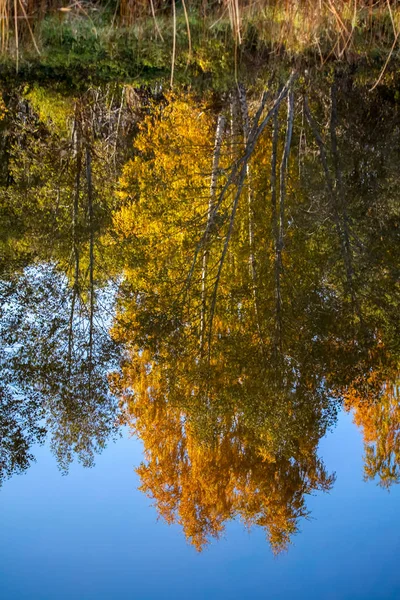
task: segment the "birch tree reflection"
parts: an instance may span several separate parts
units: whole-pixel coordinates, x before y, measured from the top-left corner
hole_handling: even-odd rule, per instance
[[[139,469],[143,490],[153,499],[161,515],[182,525],[187,536],[200,550],[211,536],[219,536],[227,520],[239,516],[245,523],[262,525],[274,550],[284,549],[298,528],[298,519],[307,515],[305,494],[330,488],[335,478],[327,473],[317,455],[318,441],[335,421],[337,409],[353,389],[367,402],[370,374],[393,379],[398,369],[398,258],[394,252],[399,207],[389,190],[398,177],[394,157],[396,129],[378,131],[362,111],[349,113],[345,92],[367,106],[380,104],[379,90],[370,95],[344,78],[322,79],[319,87],[294,73],[284,82],[272,86],[256,99],[240,85],[214,108],[188,94],[166,96],[165,103],[155,105],[140,126],[134,145],[135,157],[125,165],[119,192],[124,207],[114,213],[114,227],[120,241],[130,247],[119,298],[113,338],[125,344],[126,351],[121,373],[112,382],[121,399],[127,421],[144,442],[146,460]],[[392,107],[387,99],[376,114],[377,121]],[[387,162],[372,175],[365,165],[380,165],[384,155]]]

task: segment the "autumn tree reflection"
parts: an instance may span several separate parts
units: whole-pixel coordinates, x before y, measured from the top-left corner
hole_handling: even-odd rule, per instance
[[[189,95],[169,95],[152,109],[141,124],[134,145],[135,157],[126,164],[120,183],[121,209],[114,214],[114,228],[120,241],[127,246],[125,277],[120,289],[114,339],[125,344],[126,352],[121,373],[112,380],[125,412],[125,418],[144,443],[146,460],[138,470],[143,488],[168,522],[179,521],[188,537],[200,550],[211,536],[219,536],[228,520],[238,516],[247,524],[262,525],[274,550],[282,550],[297,530],[299,518],[307,515],[305,496],[315,490],[329,490],[335,478],[327,473],[317,454],[319,440],[335,420],[336,411],[352,388],[366,402],[365,381],[372,369],[395,373],[398,367],[397,324],[398,292],[396,281],[398,262],[393,253],[393,224],[399,216],[388,189],[392,177],[397,176],[388,139],[365,125],[366,114],[349,114],[345,90],[370,105],[379,102],[379,97],[366,98],[363,88],[350,89],[348,79],[323,80],[316,93],[310,83],[293,73],[285,83],[272,87],[259,98],[249,95],[241,85],[216,106]],[[377,168],[374,181],[365,165],[388,155],[385,169]]]
[[[363,429],[366,446],[366,475],[387,487],[398,480],[399,264],[398,154],[399,134],[395,92],[379,86],[370,93],[353,78],[340,73],[311,77],[295,72],[257,92],[240,84],[224,94],[135,90],[129,86],[107,85],[71,95],[34,87],[3,92],[4,106],[0,103],[1,154],[0,185],[0,262],[1,478],[26,470],[33,458],[33,446],[48,437],[63,471],[75,455],[87,466],[125,422],[143,440],[146,458],[139,468],[143,491],[153,498],[160,514],[169,522],[180,522],[188,539],[199,549],[222,533],[227,522],[234,518],[263,527],[274,551],[285,549],[307,514],[307,494],[331,489],[334,479],[318,457],[318,443],[334,422],[343,403]]]
[[[365,453],[364,458],[364,471],[365,479],[378,479],[380,485],[388,489],[392,485],[400,481],[400,412],[398,380],[394,379],[380,382],[375,373],[368,378],[368,390],[364,396],[352,387],[347,392],[345,405],[347,410],[353,410],[354,422],[362,429]]]
[[[239,516],[248,526],[256,524],[263,527],[274,550],[278,551],[286,547],[291,535],[297,531],[299,517],[306,516],[305,495],[317,490],[329,490],[334,477],[327,474],[316,453],[318,443],[325,430],[327,418],[323,408],[324,399],[317,397],[299,383],[288,382],[286,391],[267,373],[247,358],[248,347],[229,353],[229,346],[233,341],[227,336],[225,348],[209,372],[205,373],[192,357],[181,355],[174,360],[151,360],[149,353],[144,352],[126,365],[122,376],[113,382],[124,396],[127,419],[144,444],[146,462],[137,469],[142,481],[141,489],[153,498],[160,513],[168,522],[180,522],[189,540],[200,550],[211,536],[219,537],[227,520]]]

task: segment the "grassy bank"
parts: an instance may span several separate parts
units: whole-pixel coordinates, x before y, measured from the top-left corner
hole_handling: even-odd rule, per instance
[[[273,3],[261,0],[252,3],[229,0],[222,2],[168,1],[119,2],[77,3],[62,7],[54,2],[41,12],[20,3],[17,15],[8,0],[0,0],[0,15],[2,19],[0,68],[3,77],[15,77],[16,71],[23,78],[71,79],[74,83],[115,79],[148,83],[156,79],[182,83],[197,80],[222,88],[230,84],[235,76],[244,77],[264,69],[269,70],[276,60],[320,67],[330,62],[363,63],[370,66],[379,73],[381,68],[387,68],[398,60],[397,39],[400,29],[400,9],[385,3],[368,6],[359,2],[297,2]]]

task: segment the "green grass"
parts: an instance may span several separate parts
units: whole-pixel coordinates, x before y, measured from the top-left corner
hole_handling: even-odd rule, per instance
[[[241,44],[234,34],[228,14],[211,13],[204,17],[197,9],[189,12],[192,49],[189,53],[187,26],[182,8],[178,6],[176,28],[176,53],[174,79],[176,83],[210,86],[220,89],[228,88],[237,76],[244,79],[270,72],[277,63],[302,65],[309,68],[325,65],[331,62],[351,64],[364,63],[379,71],[389,55],[395,35],[389,9],[378,7],[372,12],[362,7],[353,12],[347,3],[342,3],[339,17],[326,7],[318,13],[317,4],[272,5],[262,2],[241,12]],[[6,48],[0,56],[0,74],[3,78],[16,76],[16,69],[21,79],[59,79],[77,86],[93,82],[116,80],[147,84],[160,79],[168,82],[170,77],[173,41],[173,21],[170,14],[164,12],[156,18],[164,40],[157,35],[153,19],[148,16],[136,19],[129,27],[120,22],[114,23],[112,11],[94,10],[87,14],[69,12],[61,20],[60,13],[49,14],[35,24],[34,35],[39,54],[26,27],[20,26],[18,52],[13,34],[10,30]],[[393,10],[392,15],[395,26],[400,28],[400,10]],[[389,65],[398,63],[399,51],[395,47]]]

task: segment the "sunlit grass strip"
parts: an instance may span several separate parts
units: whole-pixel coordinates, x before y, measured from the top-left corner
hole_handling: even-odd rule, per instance
[[[400,28],[400,8],[397,2],[384,1],[372,4],[358,0],[286,0],[279,2],[268,0],[176,0],[126,0],[84,2],[73,0],[69,3],[61,0],[49,0],[38,3],[31,0],[0,0],[0,48],[3,55],[17,62],[33,49],[36,54],[51,48],[58,35],[60,41],[68,27],[72,36],[76,33],[82,40],[89,31],[93,31],[101,47],[106,49],[110,39],[114,36],[136,39],[149,55],[144,57],[148,64],[153,50],[159,49],[166,58],[164,67],[171,68],[171,82],[175,70],[184,63],[188,65],[202,54],[203,41],[210,44],[220,42],[228,49],[230,35],[231,47],[248,53],[250,47],[255,57],[267,49],[280,55],[292,56],[309,55],[321,63],[333,58],[341,60],[353,59],[371,52],[381,54],[380,59],[388,64],[392,56],[396,56],[396,50]],[[55,31],[50,42],[41,26],[44,21]]]

